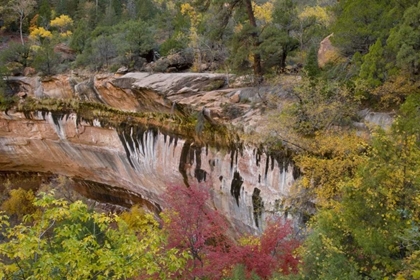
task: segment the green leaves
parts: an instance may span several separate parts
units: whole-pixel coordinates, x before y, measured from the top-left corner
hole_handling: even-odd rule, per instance
[[[401,23],[392,30],[387,42],[396,54],[397,65],[401,68],[408,71],[413,74],[418,74],[420,65],[420,24],[417,19],[420,17],[420,3],[417,4],[410,7],[405,12]]]
[[[170,271],[178,270],[184,264],[183,257],[178,256],[176,249],[166,251],[162,249],[166,239],[151,216],[147,215],[136,215],[137,223],[130,226],[122,219],[117,216],[91,212],[86,205],[79,200],[70,204],[63,200],[58,200],[49,194],[42,194],[34,203],[38,210],[26,220],[32,223],[20,224],[11,228],[5,215],[0,216],[0,226],[4,228],[6,238],[0,245],[0,276],[42,279],[118,279],[142,275],[147,275],[151,276],[161,271],[165,266]]]
[[[382,84],[386,78],[385,76],[386,70],[385,72],[384,50],[381,41],[378,39],[375,44],[371,45],[369,49],[369,53],[363,57],[363,63],[360,70],[359,76],[362,80],[361,81],[366,84],[367,87],[374,88]]]

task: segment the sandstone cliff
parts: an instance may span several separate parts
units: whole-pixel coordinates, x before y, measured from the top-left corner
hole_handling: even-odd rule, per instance
[[[42,80],[37,77],[14,78],[14,82],[27,99],[19,108],[0,113],[0,171],[27,171],[60,174],[86,182],[84,193],[94,197],[103,196],[111,202],[126,206],[139,202],[153,211],[159,211],[163,206],[161,196],[168,184],[184,184],[205,183],[212,187],[213,206],[226,215],[237,230],[257,230],[268,213],[275,208],[282,210],[284,198],[297,174],[287,152],[269,155],[254,147],[245,146],[223,130],[219,111],[222,103],[235,102],[231,97],[242,93],[236,89],[225,88],[226,76],[215,74],[164,74],[130,73],[123,76],[99,75],[91,79],[61,76]],[[198,119],[187,129],[188,110],[195,111],[188,113],[204,117],[204,132],[197,131]],[[81,105],[72,107],[74,98],[88,103],[90,110],[82,109]],[[106,115],[103,108],[114,108],[108,110]],[[30,97],[36,98],[29,102]]]

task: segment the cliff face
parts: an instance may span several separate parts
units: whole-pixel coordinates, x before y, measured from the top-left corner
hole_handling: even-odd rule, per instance
[[[282,202],[297,174],[290,161],[290,155],[284,154],[268,155],[257,149],[236,144],[214,147],[187,135],[182,135],[151,125],[138,125],[134,122],[127,122],[123,125],[104,125],[100,120],[84,121],[74,112],[38,111],[22,113],[11,111],[0,113],[0,171],[20,171],[45,172],[64,175],[86,182],[83,192],[88,195],[125,206],[139,202],[155,212],[163,208],[162,194],[168,184],[185,184],[206,183],[212,188],[213,206],[223,213],[238,230],[257,230],[269,211],[282,206]],[[224,75],[168,74],[151,75],[138,73],[120,77],[100,77],[93,80],[72,85],[71,79],[64,77],[46,81],[26,78],[14,81],[26,95],[37,97],[74,98],[93,100],[124,111],[149,111],[170,112],[180,104],[193,104],[207,108],[215,108],[214,103],[229,102],[232,91],[218,89],[226,82]],[[211,122],[217,122],[217,112],[203,108]]]

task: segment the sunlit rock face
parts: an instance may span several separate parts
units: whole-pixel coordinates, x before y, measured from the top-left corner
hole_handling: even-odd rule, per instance
[[[212,191],[211,205],[225,215],[237,231],[254,231],[262,228],[264,219],[274,210],[283,210],[283,201],[298,173],[294,167],[287,152],[268,155],[259,149],[233,142],[231,147],[215,147],[196,143],[193,137],[180,137],[154,127],[147,127],[135,124],[118,127],[102,127],[99,121],[88,122],[80,121],[74,113],[31,112],[30,116],[11,111],[0,113],[0,171],[19,171],[46,172],[63,175],[88,182],[83,192],[97,198],[102,195],[104,199],[125,206],[139,203],[153,211],[158,212],[165,207],[162,195],[169,184],[182,184],[186,186],[199,183],[208,185]],[[196,92],[196,96],[205,96],[208,92],[216,90],[221,86],[223,80],[221,76],[215,76],[208,80],[198,75],[184,75],[182,82],[177,82],[175,77],[165,76],[150,78],[153,83],[147,84],[137,73],[116,79],[94,80],[97,101],[126,111],[153,110],[171,110],[171,103],[167,101],[166,95],[184,95],[189,98]],[[66,94],[61,98],[67,98],[70,93],[75,95],[74,89],[63,88],[60,91]],[[59,97],[59,90],[54,91],[51,85],[52,81],[48,81],[48,88],[55,93],[53,97]],[[33,92],[47,87],[41,83]],[[223,98],[229,99],[229,91],[225,91]],[[171,85],[173,92],[164,88]],[[63,80],[57,80],[60,84],[64,85]],[[47,91],[38,95],[48,95]]]

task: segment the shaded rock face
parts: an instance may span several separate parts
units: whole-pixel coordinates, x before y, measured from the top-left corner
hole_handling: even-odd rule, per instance
[[[0,114],[0,170],[7,171],[39,172],[65,175],[87,183],[79,191],[95,199],[127,206],[138,203],[157,213],[165,207],[162,195],[169,184],[206,184],[211,188],[212,198],[211,205],[226,216],[237,231],[257,231],[261,229],[266,216],[273,210],[278,210],[289,191],[290,186],[298,175],[287,153],[277,154],[267,154],[256,148],[233,144],[230,148],[218,148],[195,142],[194,138],[182,139],[168,131],[164,132],[152,127],[129,125],[118,127],[102,127],[99,121],[83,122],[73,113],[64,114],[47,112],[33,112],[29,115],[10,111]],[[153,110],[158,111],[171,111],[171,106],[167,96],[177,97],[178,103],[182,101],[181,95],[187,98],[207,95],[207,91],[218,90],[224,80],[223,75],[176,74],[178,75],[150,76],[146,73],[126,74],[116,79],[96,77],[92,86],[99,102],[127,111]],[[45,82],[22,82],[30,96],[58,96],[60,91],[54,91],[52,85],[56,83],[64,85],[65,81],[58,79]],[[62,98],[67,98],[70,91],[75,96],[68,81],[68,86],[61,86]],[[227,101],[231,92],[223,92]],[[45,87],[50,90],[42,91]]]

